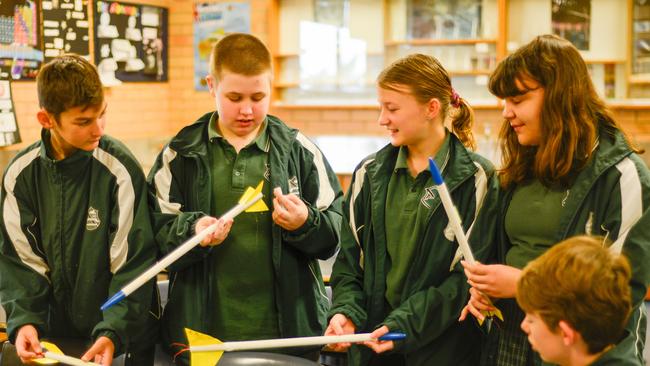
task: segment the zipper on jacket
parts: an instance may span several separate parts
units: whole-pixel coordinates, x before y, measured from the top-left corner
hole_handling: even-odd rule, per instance
[[[57,203],[59,207],[59,220],[58,224],[59,236],[59,247],[61,262],[60,274],[62,282],[62,291],[65,297],[71,299],[72,297],[71,290],[72,286],[69,282],[67,268],[65,246],[65,229],[64,231],[65,224],[64,215],[66,210],[64,206],[65,200],[65,196],[63,180],[63,175],[61,172],[61,167],[55,164],[56,180],[58,188],[59,200]],[[65,313],[68,318],[70,319],[74,318],[67,312],[71,309],[64,309]]]

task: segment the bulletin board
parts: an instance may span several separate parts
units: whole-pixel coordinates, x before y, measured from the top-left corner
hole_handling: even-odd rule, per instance
[[[168,9],[160,7],[112,1],[93,1],[94,34],[94,59],[103,83],[105,86],[117,85],[123,82],[143,82],[168,81]]]
[[[10,79],[17,80],[34,79],[43,60],[43,54],[41,50],[40,1],[26,0],[1,0],[0,5],[0,72],[9,73]]]
[[[11,81],[9,78],[9,74],[5,72],[0,72],[0,147],[15,144],[21,142],[21,140],[16,119],[11,90]]]
[[[42,3],[44,62],[48,62],[55,57],[67,53],[74,53],[90,59],[89,42],[89,33],[88,0],[43,0]]]

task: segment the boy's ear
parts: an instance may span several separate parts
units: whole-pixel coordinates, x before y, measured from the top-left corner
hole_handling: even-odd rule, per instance
[[[56,122],[55,120],[54,122],[54,117],[49,114],[48,112],[43,109],[40,109],[37,113],[37,118],[42,127],[48,129],[53,128]]]
[[[213,97],[216,97],[216,93],[217,83],[216,79],[210,74],[208,74],[205,79],[209,88],[210,95]]]
[[[576,343],[580,338],[580,333],[576,330],[567,322],[561,319],[558,324],[558,328],[563,340],[563,344],[566,346],[570,346]]]

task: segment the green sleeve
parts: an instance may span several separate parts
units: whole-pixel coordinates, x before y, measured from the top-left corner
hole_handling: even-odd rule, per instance
[[[7,331],[10,341],[14,342],[18,331],[23,325],[33,324],[41,334],[47,330],[48,304],[51,289],[48,276],[49,268],[45,259],[41,256],[36,236],[30,232],[30,227],[36,226],[37,222],[36,214],[30,207],[27,193],[21,192],[20,187],[25,185],[19,181],[8,184],[6,174],[3,180],[1,200],[2,216],[2,234],[0,238],[0,299],[3,307],[7,314]]]
[[[598,208],[605,214],[599,229],[605,230],[604,235],[613,242],[612,246],[615,251],[621,250],[630,262],[632,273],[630,284],[632,292],[633,311],[626,328],[636,340],[636,354],[642,357],[645,340],[645,329],[647,325],[647,317],[644,310],[645,306],[644,301],[650,281],[650,227],[650,171],[637,155],[633,155],[629,158],[635,165],[618,165],[616,170],[621,171],[622,175],[610,173],[601,178],[611,180],[605,182],[605,186],[613,187],[607,200],[601,200],[597,202],[606,202],[605,207]],[[615,181],[611,181],[615,175]]]
[[[167,145],[157,158],[147,178],[149,197],[149,203],[153,218],[155,238],[158,245],[161,257],[170,253],[183,243],[195,235],[194,226],[197,220],[207,214],[203,212],[184,212],[183,210],[186,206],[184,199],[184,191],[194,189],[191,184],[184,188],[179,179],[183,171],[183,163]],[[210,253],[211,247],[205,248],[198,245],[168,267],[168,270],[177,272],[200,261]]]
[[[364,327],[367,321],[366,302],[366,296],[364,289],[363,251],[365,247],[364,236],[364,199],[367,195],[367,190],[356,187],[364,183],[353,179],[345,199],[344,208],[344,220],[341,229],[341,247],[334,264],[331,279],[331,284],[333,291],[332,305],[328,317],[340,313],[346,316],[356,325],[357,329]],[[354,207],[353,213],[354,217],[350,217],[351,207]]]
[[[129,168],[134,194],[132,203],[114,204],[112,216],[114,221],[110,224],[118,228],[120,223],[116,221],[120,210],[128,209],[133,211],[133,216],[128,234],[128,252],[126,260],[113,274],[109,287],[109,294],[114,294],[155,263],[157,255],[157,250],[153,235],[147,201],[147,190],[143,172],[134,160],[133,162],[123,162],[127,165],[132,164]],[[133,335],[138,334],[143,327],[151,326],[152,316],[159,317],[159,309],[152,309],[153,296],[157,296],[156,285],[154,277],[123,300],[103,312],[103,319],[93,328],[92,337],[96,338],[101,335],[106,335],[114,341],[117,350],[121,350],[123,345],[134,341]],[[114,238],[115,232],[110,237],[111,243]]]

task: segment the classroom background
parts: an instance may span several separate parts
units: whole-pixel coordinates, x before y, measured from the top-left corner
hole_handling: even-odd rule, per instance
[[[556,33],[570,40],[579,48],[590,68],[595,86],[634,143],[650,151],[650,3],[643,0],[402,0],[265,0],[229,1],[167,0],[98,1],[77,0],[0,1],[0,146],[0,168],[4,168],[17,151],[40,138],[40,126],[35,117],[39,109],[34,78],[41,63],[61,52],[79,50],[97,64],[105,84],[108,104],[106,133],[124,141],[139,159],[146,174],[164,143],[178,130],[215,106],[202,81],[211,45],[226,32],[251,32],[265,41],[274,55],[274,76],[271,113],[309,136],[321,147],[346,189],[355,163],[388,142],[384,129],[377,124],[378,110],[374,80],[382,68],[401,56],[417,52],[435,55],[450,72],[455,90],[474,107],[476,118],[474,130],[479,152],[499,164],[496,141],[501,122],[501,102],[489,94],[486,85],[491,71],[502,58],[540,33]],[[650,152],[641,156],[650,164]],[[326,274],[330,263],[323,263]]]

